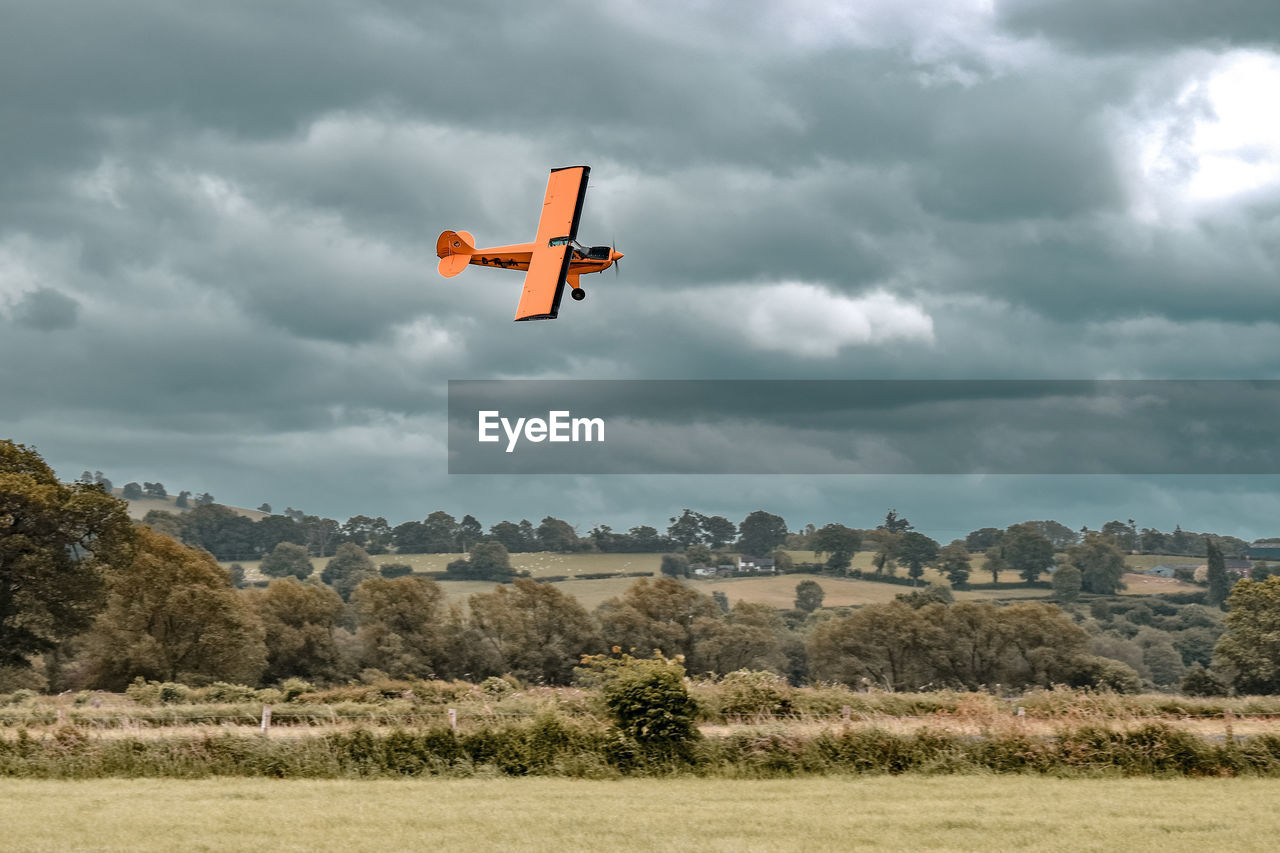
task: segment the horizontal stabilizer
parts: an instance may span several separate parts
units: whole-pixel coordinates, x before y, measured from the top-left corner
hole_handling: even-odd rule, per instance
[[[475,250],[473,236],[465,231],[444,231],[437,240],[437,255],[441,258],[438,268],[440,274],[445,277],[452,277],[457,275],[468,265]]]

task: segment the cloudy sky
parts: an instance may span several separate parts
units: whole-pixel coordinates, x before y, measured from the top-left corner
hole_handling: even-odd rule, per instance
[[[445,457],[447,380],[501,378],[670,379],[1280,379],[1280,6],[1267,1],[1071,0],[876,2],[304,2],[4,3],[0,61],[0,435],[37,447],[65,479],[99,468],[116,482],[154,480],[244,506],[292,506],[340,518],[361,512],[399,523],[440,508],[492,522],[553,514],[579,525],[661,523],[685,506],[738,519],[757,507],[780,513],[793,526],[833,521],[871,527],[892,505],[939,539],[1036,517],[1095,527],[1112,518],[1249,535],[1280,535],[1280,481],[1267,477],[448,476]],[[593,166],[579,239],[624,250],[621,272],[584,279],[590,298],[564,304],[558,321],[512,324],[519,274],[475,267],[448,281],[437,276],[434,241],[443,228],[466,228],[483,246],[530,240],[549,168],[581,163]]]

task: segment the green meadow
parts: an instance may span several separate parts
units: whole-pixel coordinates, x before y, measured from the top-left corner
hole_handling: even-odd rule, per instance
[[[1252,779],[1076,779],[1017,776],[906,776],[748,780],[685,778],[600,781],[537,778],[292,781],[254,779],[52,781],[0,780],[0,821],[5,849],[45,853],[76,851],[369,851],[428,849],[458,851],[720,851],[913,850],[1070,851],[1273,851],[1280,829],[1280,812],[1268,807],[1280,791],[1280,781]]]

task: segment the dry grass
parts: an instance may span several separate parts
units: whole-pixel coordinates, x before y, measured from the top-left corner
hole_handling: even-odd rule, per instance
[[[1093,850],[1156,851],[1272,851],[1280,825],[1280,811],[1265,807],[1280,790],[1280,781],[1249,779],[1064,779],[1018,776],[931,776],[909,775],[751,781],[691,778],[596,781],[539,778],[377,781],[200,780],[0,781],[0,819],[6,849],[46,853],[53,851],[345,851],[432,849],[490,851],[635,851],[992,850],[1059,851]]]

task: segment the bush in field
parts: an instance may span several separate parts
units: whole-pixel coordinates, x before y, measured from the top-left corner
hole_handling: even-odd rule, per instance
[[[637,659],[627,655],[616,657],[597,656],[584,658],[584,665],[600,679],[602,696],[621,735],[638,745],[642,751],[655,758],[689,758],[691,744],[701,736],[694,723],[697,708],[684,683],[684,668],[678,661],[660,657],[653,659]]]
[[[280,578],[292,576],[300,580],[305,579],[313,573],[314,569],[309,553],[304,546],[288,542],[281,542],[260,562],[259,571],[269,577]]]
[[[790,689],[783,677],[771,672],[744,669],[730,673],[722,679],[719,686],[720,710],[725,717],[743,717],[747,716],[785,714],[791,712]]]
[[[407,576],[411,574],[413,570],[411,565],[404,563],[393,563],[381,564],[379,570],[380,575],[385,578],[394,578]]]

